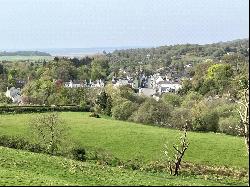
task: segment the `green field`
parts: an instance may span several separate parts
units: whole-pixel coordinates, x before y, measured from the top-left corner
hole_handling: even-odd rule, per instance
[[[205,177],[199,176],[183,177],[185,176],[174,177],[164,173],[153,173],[138,171],[126,170],[121,168],[96,165],[91,163],[75,161],[59,157],[52,157],[47,155],[27,152],[6,148],[0,147],[0,185],[9,185],[7,186],[16,185],[64,185],[62,186],[71,185],[155,185],[170,185],[168,186],[177,185],[217,185],[215,186],[224,185],[247,185],[246,181],[239,181],[226,178],[226,179],[215,178],[207,176]]]
[[[158,173],[143,172],[139,170],[135,171],[114,167],[103,166],[88,162],[80,162],[60,157],[51,157],[47,155],[38,154],[5,148],[1,147],[0,162],[0,184],[3,185],[91,185],[247,185],[248,182],[246,178],[237,181],[236,179],[224,177],[215,178],[215,175],[206,174],[207,176],[184,175],[177,178],[162,172]],[[114,120],[107,117],[97,118],[90,118],[89,113],[71,112],[63,112],[59,114],[71,128],[70,135],[73,141],[88,149],[101,149],[106,151],[124,161],[137,159],[146,164],[158,160],[164,159],[163,154],[163,148],[165,143],[171,145],[177,140],[180,135],[180,131]],[[243,138],[230,136],[221,134],[188,132],[188,136],[190,145],[185,155],[184,160],[186,162],[216,167],[220,167],[225,166],[230,169],[248,170],[248,157],[246,152]],[[0,115],[0,135],[17,135],[29,139],[29,134],[27,122],[33,114],[17,114],[13,115]]]
[[[76,142],[85,147],[98,148],[104,149],[119,158],[124,160],[135,159],[139,159],[145,162],[162,159],[164,144],[168,143],[170,145],[177,140],[180,135],[180,131],[175,130],[143,125],[139,124],[102,118],[92,118],[88,117],[88,113],[69,112],[65,112],[60,114],[61,116],[71,128],[71,138]],[[222,134],[189,132],[188,135],[190,146],[185,155],[185,160],[189,162],[211,165],[234,167],[239,168],[248,168],[248,157],[246,152],[243,138],[235,137]],[[28,138],[27,123],[31,114],[17,114],[15,115],[4,115],[0,116],[0,135],[20,135]]]
[[[0,56],[0,61],[27,61],[25,60],[34,61],[40,61],[47,60],[51,60],[55,57],[51,56]]]

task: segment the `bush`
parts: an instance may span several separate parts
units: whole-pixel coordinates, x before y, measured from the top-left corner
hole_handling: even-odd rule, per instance
[[[172,93],[165,93],[162,98],[163,101],[168,104],[172,105],[173,107],[177,107],[181,105],[182,100],[180,96],[176,94]]]
[[[86,155],[86,159],[89,160],[93,160],[97,162],[98,164],[114,166],[118,166],[123,165],[122,161],[116,157],[115,157],[111,154],[101,149],[97,149],[99,150],[90,151],[89,150],[87,154]]]
[[[171,114],[170,125],[169,127],[179,129],[183,129],[184,125],[186,124],[186,120],[192,121],[191,120],[191,114],[189,109],[183,108],[175,108],[177,109],[173,110]],[[187,127],[188,130],[192,130],[192,125],[191,125]]]
[[[218,114],[216,111],[212,111],[210,112],[204,113],[198,118],[197,118],[193,121],[193,125],[192,125],[194,130],[197,131],[202,131],[209,132],[207,131],[217,132],[218,130],[219,115]]]
[[[82,106],[84,107],[78,106],[0,106],[0,113],[37,113],[53,111],[66,111],[83,112],[81,111],[87,112],[90,110],[89,106]]]
[[[219,123],[219,131],[226,134],[233,135],[243,135],[243,125],[240,124],[240,120],[237,118],[233,116],[229,116],[231,117],[224,118],[220,118]]]
[[[134,111],[138,109],[139,106],[137,104],[130,101],[126,101],[124,102],[119,104],[112,108],[112,117],[116,118],[114,119],[122,120],[126,120],[132,115]]]
[[[78,147],[80,148],[73,148],[71,152],[73,156],[73,159],[82,161],[86,161],[86,152],[84,148]]]
[[[136,113],[132,116],[134,121],[137,122],[147,124],[154,124],[162,126],[165,126],[167,123],[170,117],[171,106],[167,105],[161,101],[159,101],[159,102],[153,99],[149,99],[141,105]]]
[[[0,93],[0,103],[5,104],[11,104],[12,103],[12,99],[8,97],[6,97],[4,93]]]
[[[93,112],[88,116],[91,117],[100,118],[99,114],[98,114],[94,112]]]
[[[45,152],[45,148],[38,144],[32,144],[29,142],[19,137],[5,136],[1,136],[0,139],[0,146],[16,149],[26,150],[28,151],[40,153],[44,153]]]

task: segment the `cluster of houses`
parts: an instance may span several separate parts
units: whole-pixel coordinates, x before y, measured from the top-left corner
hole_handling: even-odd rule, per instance
[[[161,94],[169,92],[173,92],[174,93],[178,91],[181,87],[180,78],[174,77],[170,75],[172,74],[168,74],[164,76],[159,73],[157,74],[151,75],[149,76],[141,75],[135,78],[131,77],[128,76],[123,78],[119,78],[113,77],[111,81],[112,85],[115,87],[123,86],[128,85],[133,88],[138,90],[138,94],[141,95],[150,96],[156,98],[160,96]],[[65,81],[64,86],[68,88],[90,87],[100,88],[105,86],[106,82],[102,80],[91,81],[91,79],[88,83],[86,80],[81,82],[79,81],[72,81],[66,82]]]
[[[7,88],[6,94],[5,92],[6,97],[11,98],[13,103],[20,103],[21,101],[21,89],[19,88],[12,87],[9,89]]]
[[[89,87],[103,87],[105,86],[105,82],[104,81],[100,79],[101,80],[91,81],[91,79],[88,83],[86,80],[82,81],[74,81],[70,80],[69,82],[65,82],[64,85],[65,87],[70,88],[74,88]]]
[[[157,101],[161,95],[164,93],[171,92],[176,93],[181,87],[180,79],[173,78],[171,75],[167,75],[163,76],[158,73],[153,75],[148,76],[142,75],[135,78],[132,77],[118,78],[113,77],[112,81],[111,82],[114,87],[118,87],[128,85],[133,88],[137,90],[139,95],[142,95],[155,98]],[[63,86],[69,88],[79,88],[83,87],[96,88],[102,88],[105,86],[106,82],[102,80],[89,81],[88,83],[85,79],[85,81],[72,81],[71,79],[71,81],[63,83]],[[7,90],[5,94],[6,96],[12,99],[13,103],[21,103],[21,89],[12,87],[9,90],[7,87]]]
[[[179,74],[172,70],[168,72],[163,74],[161,73],[157,73],[149,76],[143,75],[145,74],[140,73],[140,75],[135,77],[131,76],[124,77],[120,78],[115,77],[114,76],[110,82],[114,87],[118,87],[128,85],[133,88],[137,90],[139,95],[142,95],[155,98],[157,101],[160,96],[164,93],[170,92],[175,93],[181,88],[181,78],[186,76],[183,74]],[[70,80],[69,82],[61,82],[64,87],[71,88],[79,88],[83,87],[96,88],[103,88],[107,82],[102,80],[98,80],[92,81],[93,80],[85,81],[87,80],[81,81],[75,81]],[[10,98],[11,98],[14,103],[21,103],[21,89],[13,87],[9,89],[8,88],[5,95]],[[184,69],[191,67],[191,64],[187,64]],[[20,84],[25,85],[21,81]]]

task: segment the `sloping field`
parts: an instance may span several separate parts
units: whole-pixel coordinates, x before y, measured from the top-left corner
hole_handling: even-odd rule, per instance
[[[163,154],[164,144],[168,143],[171,146],[180,136],[180,131],[149,126],[103,118],[90,118],[88,113],[66,112],[60,114],[61,116],[71,128],[70,134],[72,139],[79,144],[90,149],[102,149],[123,160],[129,160],[138,159],[144,162],[148,162],[156,160],[163,159]],[[207,133],[201,133],[189,132],[188,136],[190,144],[183,161],[199,164],[214,166],[226,166],[232,168],[248,168],[248,157],[246,152],[243,138],[230,136],[221,134]],[[14,115],[0,115],[0,135],[20,135],[28,139],[27,122],[32,114],[18,114]]]
[[[0,147],[0,185],[9,185],[7,186],[16,185],[69,185],[171,185],[217,185],[246,185],[248,183],[225,179],[212,179],[208,177],[204,181],[204,177],[175,177],[162,173],[148,173],[144,172],[127,170],[116,167],[101,166],[86,162],[75,161],[59,157],[45,155]]]

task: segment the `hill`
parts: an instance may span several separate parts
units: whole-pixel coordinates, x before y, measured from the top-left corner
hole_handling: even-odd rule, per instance
[[[80,145],[85,147],[88,149],[102,149],[123,160],[140,160],[145,163],[158,160],[164,159],[163,154],[164,144],[172,145],[180,136],[180,131],[176,130],[143,125],[139,124],[102,118],[89,118],[88,113],[72,112],[62,112],[61,116],[71,128],[70,135],[72,139]],[[214,166],[224,166],[232,168],[248,168],[248,157],[246,154],[244,142],[243,138],[239,137],[230,136],[222,134],[188,132],[188,136],[190,144],[184,159],[185,161],[198,164]],[[18,114],[14,115],[1,115],[0,124],[0,135],[17,135],[22,136],[28,139],[29,135],[27,130],[28,128],[27,122],[32,114]]]
[[[0,57],[3,56],[51,56],[49,53],[37,51],[23,51],[7,52],[5,51],[1,52],[0,50]]]
[[[164,173],[152,173],[140,171],[135,171],[127,170],[115,167],[111,167],[92,164],[92,163],[69,160],[61,157],[52,157],[47,155],[27,152],[23,151],[0,147],[0,185],[16,186],[17,185],[53,185],[51,186],[60,185],[137,185],[173,185],[177,186],[182,185],[213,185],[217,186],[224,185],[247,185],[247,182],[236,181],[238,180],[213,178],[207,177],[205,181],[203,177],[174,177]]]

